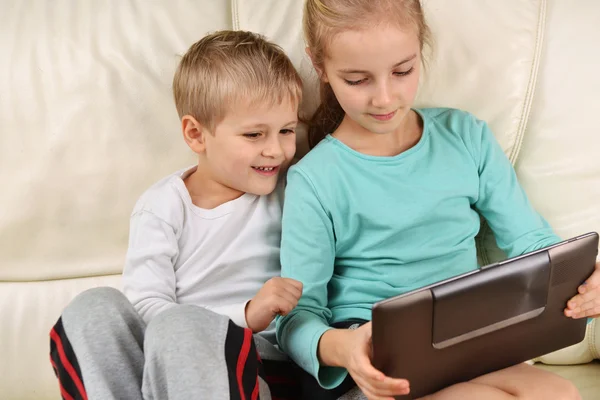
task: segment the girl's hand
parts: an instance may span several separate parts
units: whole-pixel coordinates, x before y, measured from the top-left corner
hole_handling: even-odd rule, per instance
[[[410,390],[408,381],[404,379],[396,379],[388,377],[373,367],[371,363],[372,345],[372,324],[369,322],[346,335],[347,340],[345,344],[346,349],[345,354],[345,358],[342,362],[358,386],[369,400],[393,400],[392,396],[408,394]]]
[[[566,316],[577,319],[586,317],[591,318],[596,318],[600,317],[600,261],[595,265],[595,270],[583,285],[579,286],[578,291],[579,293],[568,301],[567,306],[564,312]]]

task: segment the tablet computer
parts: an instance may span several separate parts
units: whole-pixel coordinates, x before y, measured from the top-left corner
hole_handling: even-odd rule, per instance
[[[593,272],[598,251],[598,233],[591,232],[527,254],[489,265],[468,273],[376,303],[372,310],[372,325],[373,365],[388,376],[409,379],[411,394],[397,399],[414,399],[433,393],[453,384],[466,381],[487,373],[505,368],[580,342],[585,338],[586,318],[576,320],[564,316],[564,310],[569,299],[576,294],[578,288]]]

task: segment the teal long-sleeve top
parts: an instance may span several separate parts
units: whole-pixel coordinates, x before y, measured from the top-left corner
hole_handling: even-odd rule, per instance
[[[392,157],[369,156],[353,150],[329,135],[289,170],[283,211],[281,253],[282,276],[303,282],[303,294],[297,307],[288,315],[277,319],[277,337],[281,346],[297,364],[316,377],[323,388],[333,388],[340,384],[347,374],[346,369],[320,366],[317,356],[317,347],[321,336],[334,323],[355,318],[370,320],[372,305],[376,302],[477,268],[475,237],[480,228],[480,214],[487,220],[495,235],[498,245],[510,258],[560,241],[546,221],[533,209],[518,181],[512,166],[486,124],[467,113],[452,109],[416,109],[423,122],[423,134],[418,143],[407,151]]]

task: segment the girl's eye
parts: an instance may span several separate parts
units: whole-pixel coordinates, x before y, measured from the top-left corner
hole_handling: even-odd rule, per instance
[[[362,83],[366,81],[366,78],[364,79],[353,81],[344,79],[344,80],[347,84],[352,86],[361,84]]]
[[[280,133],[286,135],[295,133],[294,129],[284,129],[280,130]]]
[[[244,133],[243,135],[244,137],[254,139],[259,137],[260,135],[260,133],[253,132],[255,133]]]
[[[414,67],[411,67],[409,70],[400,72],[395,72],[393,73],[397,76],[406,76],[410,74],[414,71]]]

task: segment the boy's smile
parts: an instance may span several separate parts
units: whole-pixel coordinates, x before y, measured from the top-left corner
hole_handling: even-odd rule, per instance
[[[252,167],[255,171],[261,175],[269,177],[270,176],[277,175],[279,171],[280,167],[281,166],[275,165],[277,166],[254,166]]]

